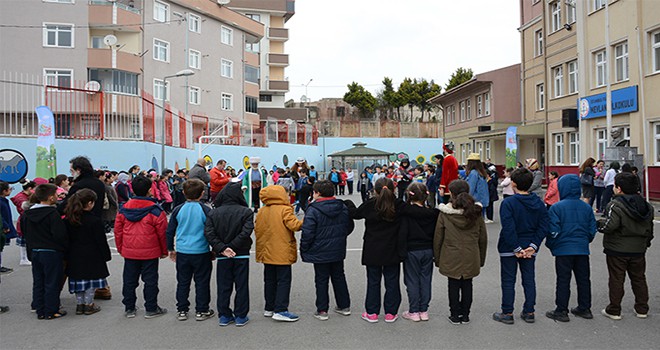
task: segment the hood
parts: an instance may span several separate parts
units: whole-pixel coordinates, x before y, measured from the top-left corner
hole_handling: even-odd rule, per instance
[[[33,223],[37,223],[42,221],[54,213],[55,213],[59,216],[55,207],[53,206],[37,206],[39,207],[29,209],[24,213],[25,219]]]
[[[237,182],[231,182],[226,185],[218,195],[214,203],[215,208],[225,205],[238,205],[248,207],[247,203],[245,199],[244,194],[241,188],[241,184]]]
[[[128,221],[135,222],[139,221],[149,214],[154,214],[152,215],[158,216],[162,213],[163,209],[157,203],[155,199],[148,197],[134,197],[125,204],[123,208],[118,211],[125,216]]]
[[[527,195],[516,194],[510,198],[515,198],[519,203],[528,209],[535,211],[543,209],[543,210],[547,210],[546,206],[543,202],[535,193],[531,193]]]
[[[581,195],[581,185],[580,180],[578,176],[574,174],[568,174],[559,178],[557,182],[560,200],[569,199],[580,199]]]
[[[290,205],[290,200],[288,195],[284,187],[277,185],[267,186],[261,190],[259,196],[261,201],[266,205]]]
[[[646,202],[642,196],[636,194],[634,195],[621,195],[615,196],[615,200],[621,201],[625,208],[635,220],[643,221],[647,221],[654,216],[654,208],[650,204]]]
[[[469,220],[463,215],[464,209],[454,209],[451,203],[445,204],[444,203],[437,206],[441,213],[447,214],[446,218],[451,222],[457,227],[461,229],[465,229],[473,225],[474,221]]]
[[[310,204],[310,206],[313,206],[318,209],[321,213],[327,217],[331,218],[335,218],[339,216],[346,207],[343,201],[332,197],[327,199],[320,199],[315,201]]]

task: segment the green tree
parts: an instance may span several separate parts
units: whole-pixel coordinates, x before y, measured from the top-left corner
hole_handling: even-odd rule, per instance
[[[366,118],[372,115],[378,103],[375,97],[368,91],[364,89],[364,87],[355,82],[354,82],[346,86],[348,87],[348,92],[344,94],[343,100],[359,110],[361,117]]]
[[[411,111],[411,117],[412,119],[413,108],[419,105],[420,101],[420,97],[417,91],[416,84],[417,86],[417,81],[409,78],[405,78],[399,87],[398,92],[401,98],[402,106],[407,104]]]
[[[434,82],[434,80],[428,81],[422,78],[417,83],[415,86],[415,90],[418,95],[418,104],[417,106],[420,110],[422,114],[421,116],[422,120],[426,111],[430,112],[434,106],[427,101],[434,96],[438,95],[441,91],[441,87]]]
[[[455,87],[473,78],[473,73],[472,69],[466,69],[459,67],[451,76],[446,86],[445,87],[445,91],[447,91],[454,87]]]

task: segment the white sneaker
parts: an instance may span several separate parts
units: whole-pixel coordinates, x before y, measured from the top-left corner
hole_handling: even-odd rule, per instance
[[[22,266],[30,266],[32,265],[31,261],[27,260],[20,260],[19,265]]]
[[[273,317],[274,313],[275,312],[271,311],[265,310],[263,314],[265,318],[266,317]]]
[[[484,221],[486,224],[490,224],[495,222],[492,220],[487,219]]]
[[[648,314],[644,314],[638,313],[635,311],[636,318],[637,317],[642,319],[646,319],[648,316]]]
[[[613,320],[621,320],[622,318],[622,316],[620,315],[615,315],[607,313],[606,309],[602,309],[601,312],[602,315]]]

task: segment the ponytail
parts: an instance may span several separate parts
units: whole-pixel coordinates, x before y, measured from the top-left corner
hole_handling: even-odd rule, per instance
[[[395,205],[394,186],[392,180],[387,178],[381,178],[376,181],[375,186],[376,199],[375,204],[375,208],[380,217],[384,220],[391,222],[395,220],[396,214]]]
[[[65,215],[67,220],[72,224],[76,226],[80,226],[82,224],[81,219],[84,208],[88,203],[96,201],[97,197],[96,193],[90,189],[81,189],[69,197],[67,204],[64,210]]]
[[[474,198],[469,193],[469,184],[463,180],[454,180],[449,185],[449,190],[451,194],[451,204],[454,209],[463,209],[463,216],[470,221],[475,220],[482,215],[482,206],[476,204]]]

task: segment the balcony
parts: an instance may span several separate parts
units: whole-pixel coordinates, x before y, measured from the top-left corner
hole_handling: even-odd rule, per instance
[[[283,91],[288,92],[289,90],[289,82],[287,81],[271,80],[269,81],[268,82],[268,90],[271,91]]]
[[[289,36],[287,28],[269,28],[268,33],[268,38],[272,41],[280,41],[284,42],[288,40]]]
[[[111,69],[115,69],[140,74],[141,72],[141,59],[137,55],[109,49],[98,49],[88,48],[88,62],[87,66],[90,68]]]
[[[267,63],[272,66],[285,67],[289,66],[289,55],[287,54],[281,54],[269,53],[268,56],[268,61]]]
[[[95,27],[115,26],[117,25],[122,26],[113,28],[113,30],[131,32],[140,32],[140,28],[139,24],[142,20],[139,10],[124,4],[117,2],[111,2],[103,0],[89,0],[88,21],[90,26]]]

